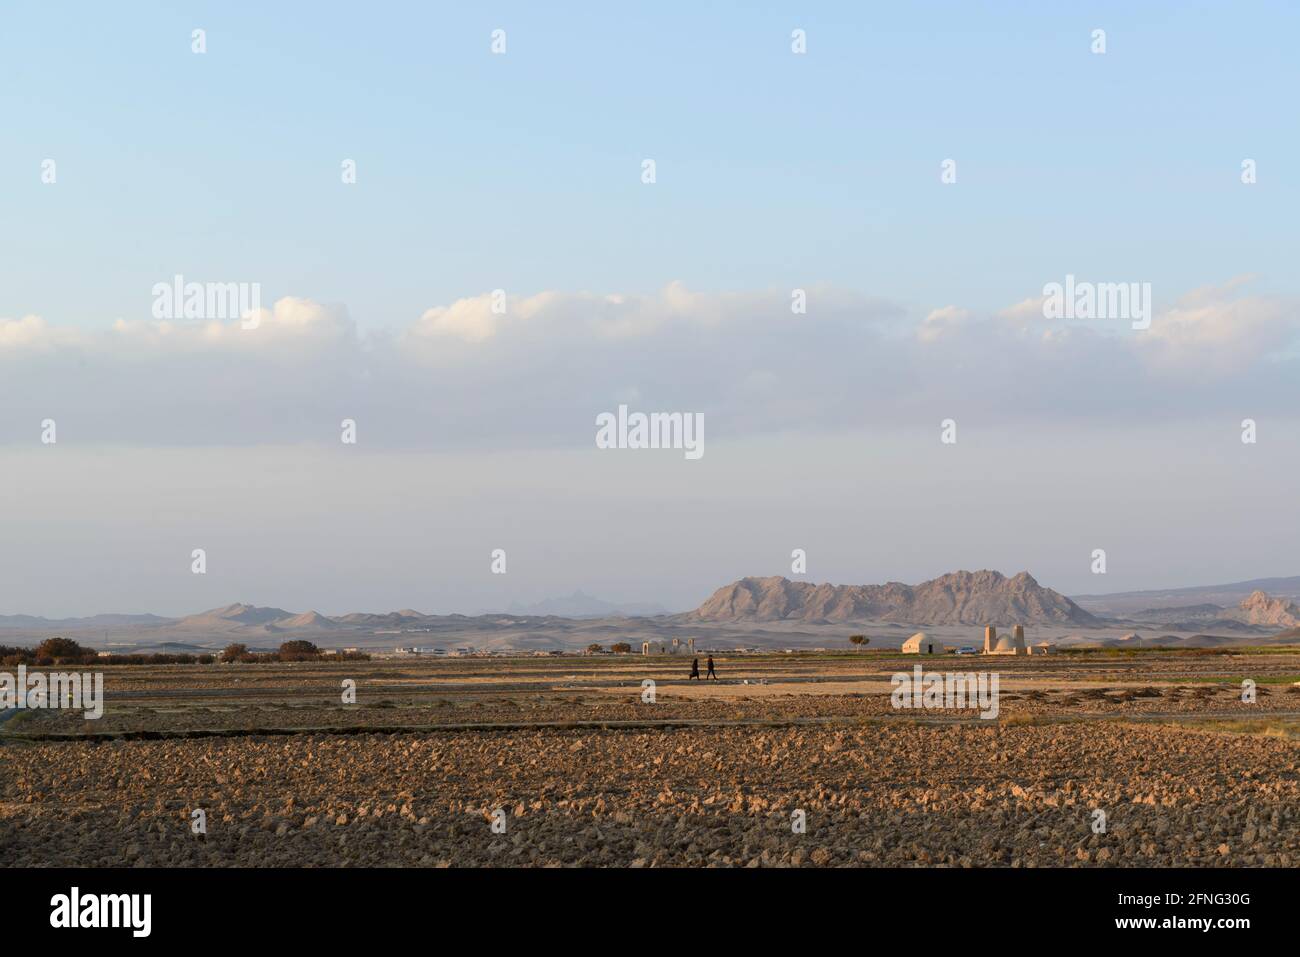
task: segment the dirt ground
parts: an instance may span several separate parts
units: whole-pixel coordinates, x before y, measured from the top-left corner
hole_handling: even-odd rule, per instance
[[[999,718],[981,721],[973,711],[897,711],[890,705],[891,676],[919,662],[902,655],[808,656],[718,659],[721,682],[687,682],[682,661],[632,657],[105,668],[106,711],[98,722],[59,711],[22,711],[0,727],[0,855],[20,864],[212,866],[355,865],[841,866],[916,865],[1092,866],[1297,865],[1300,854],[1300,655],[1065,655],[1034,660],[921,658],[925,670],[999,672]],[[357,704],[340,701],[343,679],[356,681]],[[1241,700],[1244,678],[1257,682],[1254,703]],[[646,678],[655,682],[653,702],[642,698]],[[195,811],[203,811],[204,833],[194,833]]]

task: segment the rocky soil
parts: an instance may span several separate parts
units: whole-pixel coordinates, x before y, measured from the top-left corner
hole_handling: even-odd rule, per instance
[[[97,735],[146,732],[308,730],[423,728],[488,724],[718,722],[840,722],[914,717],[912,712],[902,715],[892,707],[888,691],[840,694],[770,693],[770,686],[741,687],[726,697],[684,697],[670,684],[661,686],[655,705],[642,704],[638,687],[557,692],[547,689],[518,694],[369,694],[362,685],[358,704],[349,706],[308,697],[204,700],[111,703],[99,720],[85,720],[81,711],[29,711],[3,729],[9,735],[82,734]],[[1155,715],[1264,717],[1272,713],[1300,713],[1300,687],[1259,685],[1254,703],[1243,703],[1240,686],[1218,684],[1121,686],[1081,685],[1064,688],[1000,690],[1000,719]],[[933,720],[974,719],[978,711],[952,709],[930,715]]]
[[[1109,722],[943,727],[898,722],[859,727],[480,731],[102,742],[0,744],[0,857],[13,864],[216,866],[352,865],[817,866],[926,865],[983,866],[1300,865],[1300,744],[1281,739]],[[191,834],[191,811],[206,810],[206,835]],[[1106,833],[1093,833],[1096,809],[1106,812]],[[806,817],[806,834],[791,831],[796,810]],[[499,808],[506,832],[494,834],[490,820]]]

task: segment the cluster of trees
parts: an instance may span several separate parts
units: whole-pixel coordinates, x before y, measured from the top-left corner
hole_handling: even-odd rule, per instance
[[[246,645],[241,643],[232,643],[222,651],[219,660],[224,663],[266,663],[319,660],[325,657],[314,643],[304,640],[292,640],[282,643],[277,652],[258,653],[249,651]],[[369,661],[371,656],[360,652],[339,652],[328,655],[330,660]]]
[[[73,640],[60,637],[46,638],[35,647],[0,646],[0,663],[10,666],[22,664],[44,666],[85,664],[101,661],[95,651],[85,648]]]
[[[632,646],[626,642],[619,642],[610,645],[610,652],[617,654],[626,654],[632,652]],[[587,647],[587,652],[591,654],[596,654],[603,653],[604,647],[598,643],[593,643]]]
[[[102,656],[71,639],[59,637],[42,640],[35,648],[0,645],[0,664],[5,666],[134,665],[211,664],[219,659],[214,654],[115,654]],[[266,663],[322,659],[321,651],[310,641],[295,640],[283,643],[277,652],[261,653],[250,653],[244,644],[231,644],[221,653],[219,660],[223,662],[257,662]],[[330,660],[369,660],[369,655],[357,652],[330,654]]]

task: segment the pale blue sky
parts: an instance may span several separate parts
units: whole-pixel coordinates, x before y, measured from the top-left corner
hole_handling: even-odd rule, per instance
[[[2,613],[187,612],[240,600],[299,609],[473,611],[583,590],[606,599],[689,607],[740,575],[788,573],[791,548],[808,548],[810,581],[917,581],[961,567],[1029,571],[1059,590],[1092,593],[1296,574],[1294,477],[1300,462],[1300,293],[1295,271],[1300,13],[1294,3],[1004,3],[633,4],[0,3],[0,518]],[[253,333],[235,323],[150,320],[153,285],[180,273],[189,281],[261,283],[265,322]],[[1140,333],[1123,321],[1050,322],[1034,300],[1069,273],[1084,281],[1151,283],[1155,319]],[[704,414],[707,455],[594,449],[595,417],[619,406]],[[490,575],[486,557],[499,546],[511,554],[509,576]],[[190,574],[193,547],[209,548],[209,575]],[[1105,582],[1089,571],[1096,547],[1110,549]],[[940,422],[958,421],[960,443],[940,445]],[[792,288],[809,290],[807,315],[791,313]],[[507,290],[509,314],[492,313],[489,292]],[[808,54],[790,53],[793,29],[807,30]],[[340,183],[342,160],[358,162],[358,184]],[[359,443],[340,443],[342,419],[357,422]],[[657,161],[658,183],[640,183],[642,159]],[[957,184],[940,183],[940,163],[957,160]],[[192,29],[207,30],[207,54],[191,53]],[[1258,163],[1258,184],[1240,182],[1244,158]],[[1107,31],[1107,53],[1089,52],[1095,28]],[[1258,421],[1258,443],[1241,442],[1244,419]],[[57,184],[40,183],[44,159],[57,162]],[[45,419],[58,420],[58,443],[41,442]],[[504,57],[488,48],[496,28],[508,35]]]
[[[1244,273],[1259,273],[1266,289],[1294,288],[1294,214],[1300,194],[1294,96],[1300,80],[1293,44],[1300,18],[1292,3],[545,4],[30,3],[4,3],[0,36],[0,316],[43,315],[49,322],[99,324],[148,316],[150,286],[164,276],[261,282],[267,299],[293,294],[345,305],[364,328],[409,323],[427,308],[491,289],[648,293],[675,279],[704,292],[828,284],[928,309],[950,303],[990,311],[1027,298],[1064,273],[1152,281],[1158,299]],[[1245,189],[1237,177],[1243,157],[1258,160],[1260,183]],[[358,186],[338,182],[343,158],[358,160]],[[658,185],[639,184],[642,158],[658,161]],[[808,30],[807,56],[789,53],[792,28]],[[489,55],[489,32],[507,30],[508,54]],[[957,159],[958,184],[939,184],[939,162]],[[58,162],[58,186],[38,182],[43,158]],[[192,28],[207,29],[208,53],[190,53]],[[1089,32],[1106,29],[1108,53],[1091,55]]]

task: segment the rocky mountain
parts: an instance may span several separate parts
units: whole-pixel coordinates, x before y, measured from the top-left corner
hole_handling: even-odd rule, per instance
[[[1262,590],[1256,590],[1240,603],[1239,609],[1247,624],[1282,628],[1286,629],[1300,627],[1300,606],[1284,598],[1274,598]]]
[[[728,622],[747,621],[781,621],[820,622],[880,621],[935,625],[995,625],[1063,623],[1085,626],[1101,624],[1096,618],[1062,595],[1041,585],[1025,571],[1009,578],[996,571],[956,571],[914,586],[893,582],[880,585],[838,585],[797,582],[781,577],[745,578],[717,590],[704,604],[680,618],[686,621]]]

